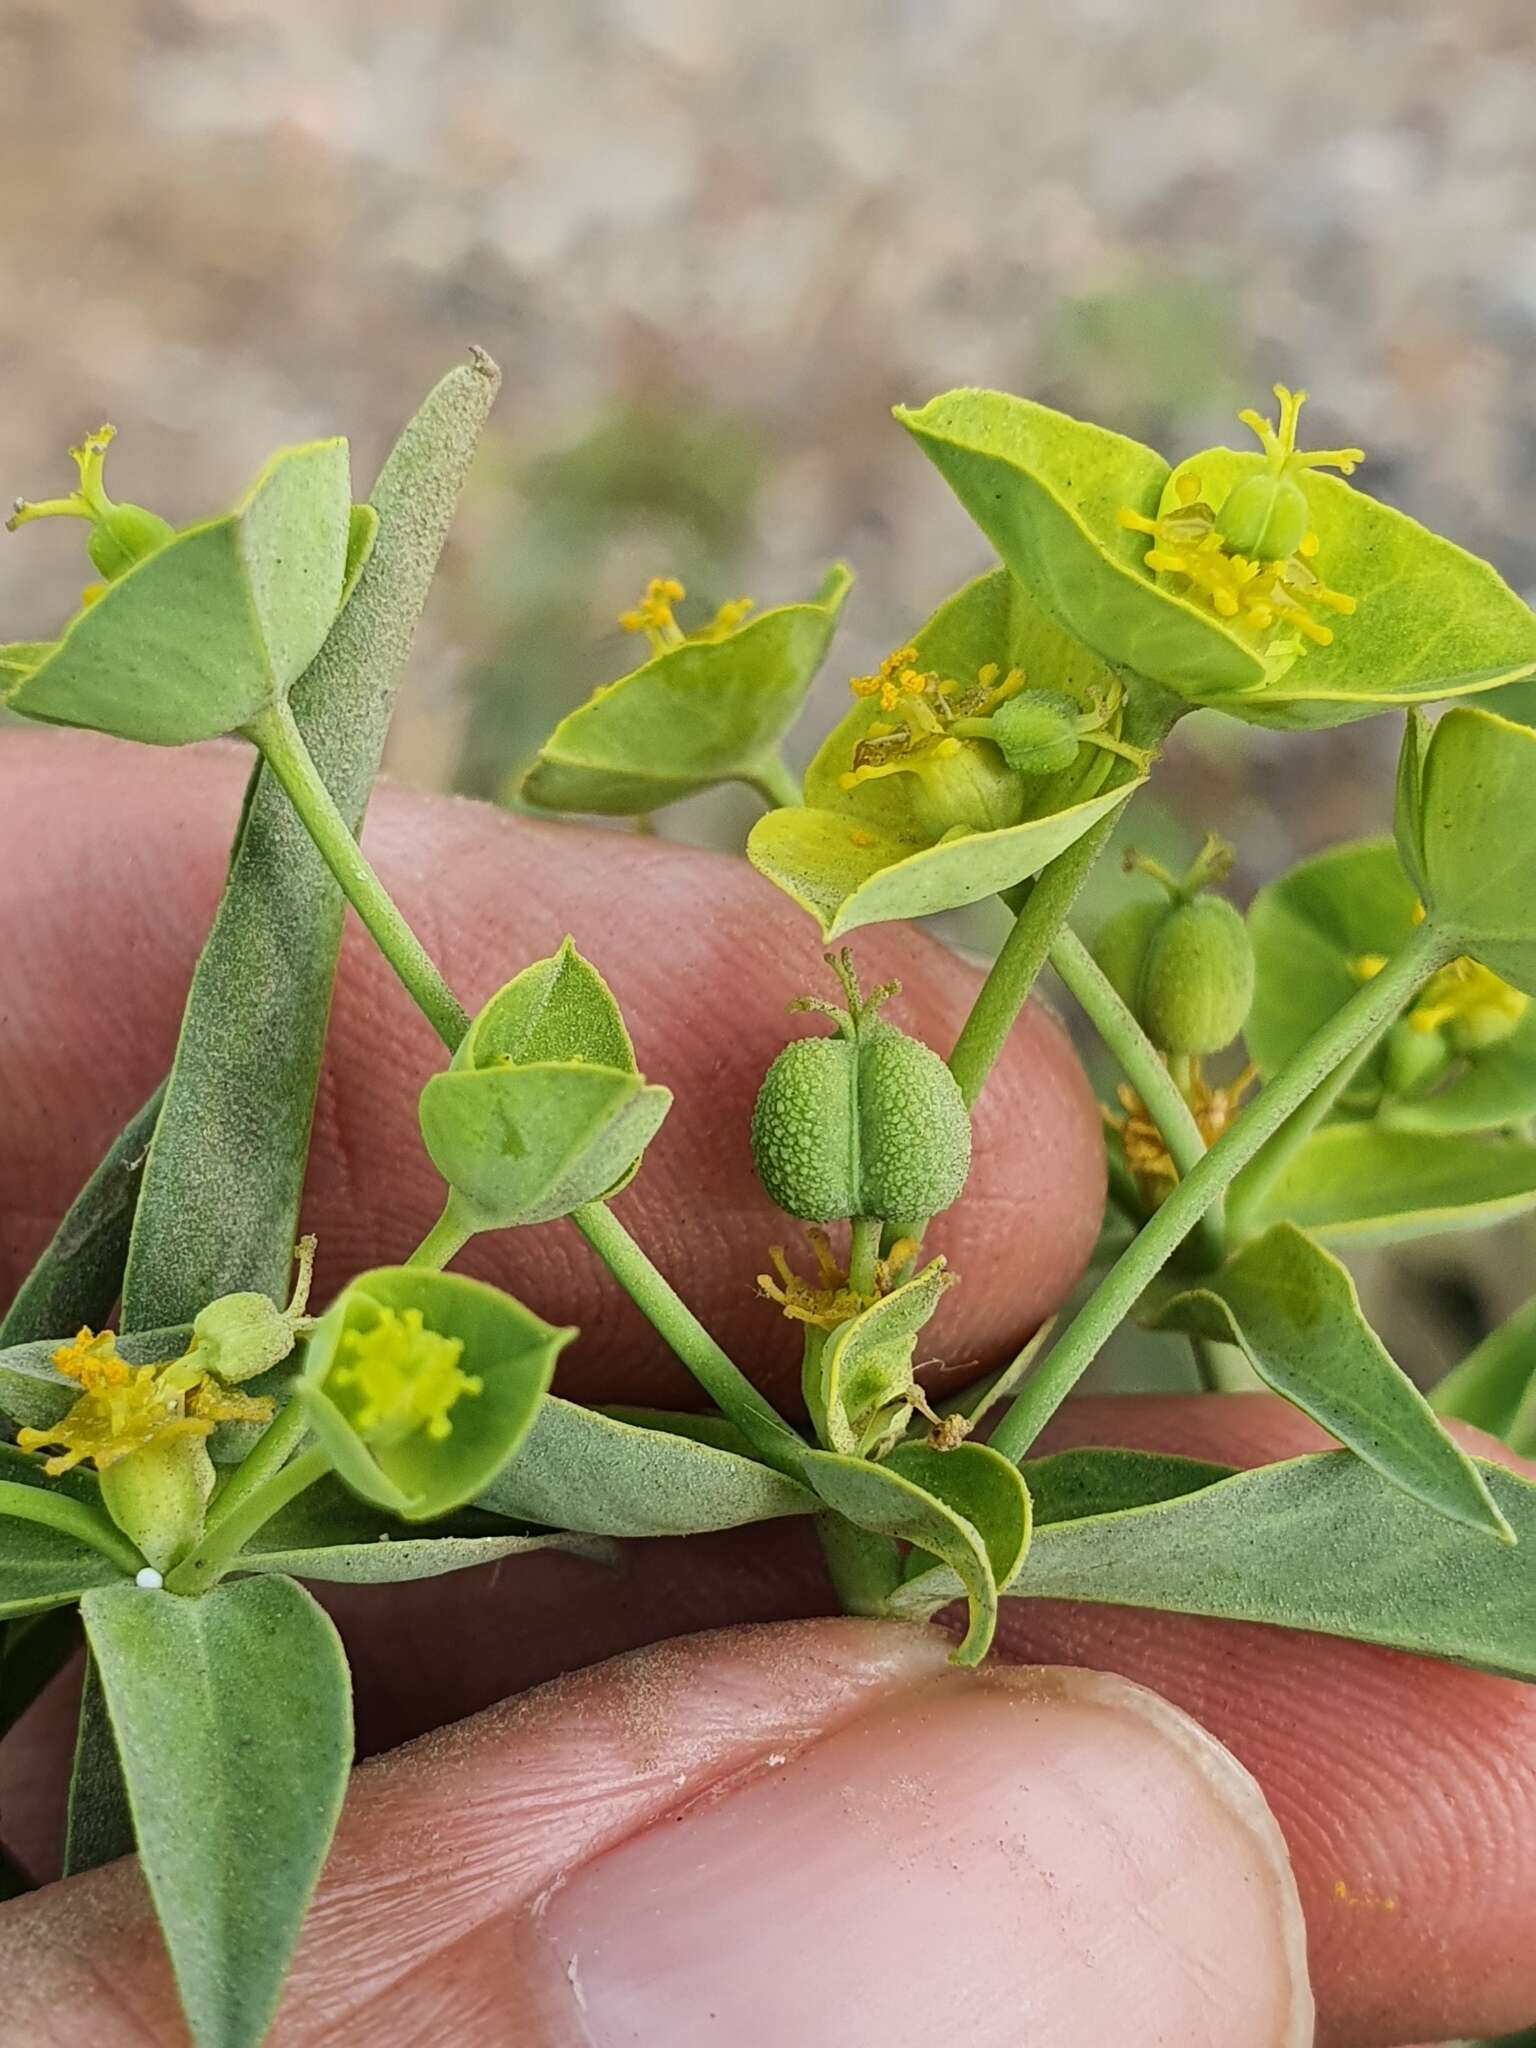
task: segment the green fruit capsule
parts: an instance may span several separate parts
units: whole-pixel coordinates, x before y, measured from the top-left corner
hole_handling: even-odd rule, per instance
[[[1152,940],[1171,910],[1169,902],[1161,899],[1141,899],[1125,905],[1109,917],[1100,928],[1091,951],[1102,972],[1133,1013],[1138,1010],[1143,967]]]
[[[1251,944],[1244,921],[1231,903],[1218,896],[1201,896],[1168,909],[1145,951],[1136,1009],[1145,1030],[1160,1049],[1173,1056],[1205,1056],[1225,1049],[1244,1027],[1252,1003],[1255,970]]]
[[[1247,478],[1232,491],[1221,508],[1217,524],[1228,549],[1251,560],[1282,561],[1298,553],[1310,525],[1309,507],[1300,487],[1289,475],[1265,473]]]
[[[877,989],[866,1004],[860,998],[848,954],[832,961],[850,998],[847,1011],[811,1000],[795,1005],[829,1014],[839,1026],[834,1036],[795,1042],[778,1055],[764,1080],[752,1117],[751,1142],[758,1174],[777,1207],[804,1221],[825,1223],[862,1215],[898,1222],[939,1213],[958,1199],[968,1175],[971,1152],[970,1120],[960,1091],[946,1064],[930,1048],[873,1015],[894,988]]]
[[[990,717],[991,735],[1011,769],[1023,775],[1050,775],[1070,768],[1076,760],[1084,725],[1089,723],[1078,705],[1060,694],[1044,690],[1026,690],[1000,704]]]

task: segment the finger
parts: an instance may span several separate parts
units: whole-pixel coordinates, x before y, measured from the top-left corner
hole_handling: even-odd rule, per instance
[[[1143,1690],[1092,1673],[954,1673],[928,1631],[835,1621],[691,1639],[582,1673],[359,1772],[277,2025],[272,2048],[514,2038],[526,2048],[614,2048],[643,2041],[681,2048],[834,2042],[845,2048],[978,2048],[1175,2040],[1184,2048],[1298,2048],[1312,2037],[1299,1912],[1279,1833],[1250,1778],[1190,1720]],[[124,1863],[34,1895],[0,1913],[7,1991],[0,2043],[141,2048],[176,2036],[175,2004],[136,1870]]]
[[[725,1345],[787,1399],[798,1381],[796,1332],[754,1293],[767,1248],[791,1229],[756,1185],[746,1135],[761,1076],[786,1036],[807,1026],[785,1016],[785,1003],[827,981],[811,922],[742,862],[642,838],[515,819],[494,809],[384,786],[376,794],[365,839],[382,876],[470,1009],[569,931],[614,985],[648,1077],[672,1086],[677,1101],[620,1212]],[[11,734],[0,758],[0,819],[12,851],[0,860],[0,923],[11,945],[5,1066],[0,1085],[8,1158],[0,1228],[0,1288],[15,1286],[115,1131],[160,1077],[173,1051],[180,1003],[217,896],[249,755],[231,746],[162,753],[76,735]],[[934,1347],[956,1365],[992,1363],[1061,1300],[1090,1252],[1103,1210],[1104,1166],[1097,1107],[1063,1035],[1044,1013],[1031,1009],[1016,1031],[976,1119],[976,1163],[967,1195],[930,1236],[967,1283],[947,1296]],[[420,1146],[415,1098],[444,1053],[360,930],[348,922],[304,1217],[319,1236],[322,1291],[370,1265],[404,1259],[435,1219],[444,1189]],[[562,1365],[562,1391],[587,1399],[691,1399],[694,1388],[564,1222],[480,1239],[459,1263],[584,1334]],[[866,979],[901,978],[898,1022],[943,1049],[955,1038],[977,978],[929,938],[904,928],[861,934],[856,951]]]

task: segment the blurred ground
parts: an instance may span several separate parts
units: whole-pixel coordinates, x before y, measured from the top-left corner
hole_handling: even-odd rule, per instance
[[[1527,0],[1297,1],[1283,13],[1219,0],[1078,0],[1069,8],[1002,0],[565,0],[507,8],[490,0],[122,0],[111,8],[9,0],[0,16],[0,496],[62,488],[67,444],[103,417],[120,424],[114,488],[182,518],[217,508],[281,441],[345,429],[364,479],[419,392],[474,339],[502,360],[508,387],[414,672],[390,761],[407,778],[496,794],[561,707],[628,663],[611,618],[651,571],[676,567],[709,601],[743,588],[765,603],[806,591],[835,554],[861,576],[803,753],[843,687],[985,559],[983,546],[886,412],[958,382],[998,384],[1089,415],[1179,453],[1232,435],[1231,414],[1282,378],[1314,389],[1313,439],[1360,441],[1372,459],[1357,479],[1535,586],[1536,233],[1531,212],[1536,25]],[[1384,821],[1391,722],[1285,744],[1206,717],[1182,727],[1167,782],[1192,819],[1239,841],[1243,891],[1313,846]],[[1470,1268],[1453,1242],[1415,1257],[1393,1288],[1398,1347],[1425,1366],[1524,1290],[1507,1242],[1484,1238]],[[36,531],[0,545],[0,612],[8,638],[46,630],[82,579],[67,537]],[[726,795],[681,829],[726,838],[748,814]]]

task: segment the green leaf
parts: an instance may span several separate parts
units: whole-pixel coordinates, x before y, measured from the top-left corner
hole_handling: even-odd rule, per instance
[[[831,637],[853,577],[839,564],[829,571],[815,600],[768,610],[719,641],[689,641],[661,652],[562,719],[541,749],[521,788],[525,801],[548,810],[624,815],[646,813],[734,778],[752,782],[798,715]]]
[[[60,1336],[85,1324],[98,1329],[109,1317],[119,1295],[133,1217],[146,1158],[163,1097],[163,1086],[131,1118],[79,1193],[0,1323],[0,1348]]]
[[[308,1489],[264,1525],[231,1566],[233,1572],[276,1572],[308,1581],[371,1584],[402,1582],[432,1577],[542,1550],[557,1549],[598,1562],[613,1563],[617,1553],[601,1538],[550,1531],[509,1530],[497,1518],[466,1509],[423,1533],[420,1527],[384,1513],[359,1500],[336,1480],[323,1480]]]
[[[1284,1218],[1331,1243],[1354,1245],[1395,1243],[1447,1231],[1477,1228],[1536,1206],[1536,1144],[1523,1140],[1423,1134],[1370,1123],[1342,1123],[1314,1133],[1244,1217],[1254,1232]]]
[[[510,1518],[616,1537],[686,1536],[816,1511],[816,1500],[793,1480],[747,1456],[689,1435],[700,1418],[676,1416],[675,1433],[658,1422],[645,1426],[550,1397],[546,1397],[522,1446],[477,1498],[479,1506]]]
[[[1362,986],[1353,964],[1371,955],[1392,956],[1414,935],[1417,892],[1401,868],[1392,840],[1381,838],[1341,844],[1305,861],[1257,893],[1247,914],[1256,967],[1254,999],[1244,1034],[1251,1058],[1267,1080]],[[1379,1053],[1356,1079],[1355,1093],[1373,1101],[1382,1084]]]
[[[133,1820],[121,1763],[104,1696],[97,1661],[87,1647],[68,1797],[66,1829],[61,1875],[69,1877],[131,1855],[135,1846]]]
[[[1033,1502],[1033,1522],[1036,1532],[1048,1525],[1118,1512],[1186,1496],[1234,1475],[1231,1467],[1178,1456],[1110,1448],[1083,1448],[1024,1462],[1021,1469]]]
[[[1024,399],[982,390],[956,390],[913,412],[898,406],[895,416],[920,444],[1017,580],[1072,635],[1107,659],[1188,696],[1220,698],[1263,682],[1261,658],[1215,618],[1161,585],[1142,567],[1147,541],[1117,523],[1120,507],[1155,515],[1170,469],[1162,457],[1141,444]]]
[[[917,1338],[932,1316],[949,1281],[941,1258],[914,1277],[832,1331],[820,1351],[816,1387],[808,1392],[818,1430],[833,1449],[847,1455],[862,1455],[870,1430],[896,1406],[898,1429],[912,1412],[906,1400],[913,1383],[912,1360]]]
[[[1424,753],[1418,817],[1404,821],[1400,834],[1422,845],[1426,901],[1436,922],[1457,933],[1469,954],[1527,994],[1536,993],[1536,806],[1530,795],[1536,784],[1536,731],[1483,710],[1454,706],[1436,725]]]
[[[140,1561],[132,1544],[107,1517],[94,1474],[78,1468],[55,1479],[46,1475],[41,1458],[25,1454],[16,1445],[0,1443],[0,1616],[41,1611],[77,1597],[85,1588],[133,1576]]]
[[[170,1086],[146,1167],[123,1289],[123,1325],[133,1330],[187,1322],[210,1300],[248,1288],[285,1300],[344,909],[341,893],[273,775],[262,767],[255,778],[226,890],[189,991]],[[343,613],[292,696],[292,707],[311,754],[351,830],[360,829],[403,669],[464,475],[500,380],[488,358],[478,357],[438,383],[395,444],[370,495],[379,517],[378,537]]]
[[[1156,1325],[1240,1346],[1264,1383],[1313,1419],[1390,1482],[1455,1522],[1511,1540],[1477,1466],[1444,1431],[1422,1393],[1395,1363],[1364,1317],[1352,1278],[1343,1266],[1292,1224],[1280,1223],[1238,1250],[1204,1287],[1179,1295],[1162,1307]]]
[[[359,1276],[334,1302],[310,1335],[299,1391],[314,1433],[344,1483],[370,1502],[419,1524],[468,1503],[485,1488],[528,1433],[552,1377],[558,1354],[576,1333],[549,1325],[502,1291],[460,1275],[404,1267],[376,1269]],[[413,1313],[421,1317],[429,1353],[399,1364],[390,1333],[401,1334]],[[381,1416],[376,1388],[354,1368],[372,1356],[384,1362],[380,1380],[395,1403]],[[434,1400],[447,1368],[470,1379],[446,1405]],[[440,1437],[432,1433],[439,1420],[448,1426]],[[459,1348],[445,1357],[442,1340]]]
[[[272,458],[233,513],[184,530],[108,585],[98,601],[80,611],[40,666],[11,685],[7,701],[20,714],[160,745],[179,745],[232,732],[284,697],[320,649],[340,606],[346,571],[352,506],[346,441],[334,439],[282,451]]]
[[[1335,637],[1329,646],[1311,646],[1257,692],[1220,698],[1218,708],[1271,729],[1304,730],[1333,727],[1402,706],[1496,687],[1536,671],[1536,617],[1490,565],[1335,476],[1305,469],[1293,477],[1305,496],[1319,545],[1314,566],[1326,584],[1357,599],[1354,615],[1334,621]],[[1266,458],[1258,452],[1212,449],[1189,458],[1174,474],[1198,473],[1202,496],[1218,510],[1236,484],[1263,472]],[[1170,686],[1206,702],[1201,693],[1170,680]]]
[[[1466,1134],[1524,1124],[1536,1116],[1536,1011],[1529,1011],[1505,1042],[1456,1062],[1444,1082],[1425,1094],[1398,1097],[1384,1103],[1378,1114],[1391,1128],[1420,1133]]]
[[[290,1580],[272,1576],[228,1582],[197,1599],[121,1586],[89,1594],[81,1606],[122,1761],[143,1871],[165,1939],[196,2048],[257,2048],[265,2037],[340,1811],[352,1755],[350,1694],[345,1659],[334,1627],[310,1596]]]
[[[899,777],[874,780],[845,791],[839,782],[867,725],[880,714],[877,699],[860,699],[817,751],[805,779],[806,807],[775,810],[755,824],[746,849],[755,867],[816,918],[828,940],[873,922],[924,915],[975,901],[1028,878],[1134,793],[1138,780],[1102,786],[1127,770],[1101,749],[1084,746],[1074,767],[1057,776],[1005,780],[1018,809],[1031,812],[1020,823],[938,837],[915,817]],[[1066,695],[1084,706],[1109,699],[1119,687],[1111,671],[1045,614],[1004,570],[974,580],[939,607],[914,640],[919,666],[965,680],[989,663],[1022,669],[1031,684]]]
[[[672,1105],[669,1090],[645,1084],[637,1075],[575,1061],[442,1072],[428,1080],[420,1097],[419,1116],[425,1149],[451,1189],[471,1206],[479,1229],[514,1227],[549,1221],[615,1191],[632,1170]]]
[[[1350,1453],[1340,1451],[1262,1467],[1169,1502],[1039,1528],[1014,1595],[1148,1608],[1312,1630],[1448,1659],[1511,1677],[1536,1680],[1536,1487],[1497,1467],[1483,1464],[1482,1472],[1497,1505],[1520,1539],[1517,1547],[1478,1542],[1392,1485]]]
[[[639,1072],[621,1010],[604,980],[566,936],[556,954],[529,965],[498,991],[474,1018],[451,1063],[461,1069],[492,1067],[503,1061],[518,1065],[580,1061],[630,1074]]]
[[[987,1539],[967,1516],[887,1464],[876,1464],[826,1451],[806,1451],[803,1460],[803,1476],[827,1505],[862,1530],[904,1541],[946,1563],[959,1580],[968,1603],[968,1629],[954,1656],[954,1662],[970,1665],[982,1661],[996,1629],[998,1589]]]
[[[983,1537],[995,1583],[1000,1593],[1008,1588],[1024,1564],[1032,1534],[1032,1497],[1019,1467],[984,1444],[969,1441],[942,1450],[920,1439],[898,1445],[883,1463],[965,1518]],[[909,1569],[909,1580],[919,1575]]]
[[[0,1517],[0,1618],[27,1615],[78,1600],[90,1589],[124,1582],[124,1567],[75,1537],[45,1524]]]
[[[1430,1404],[1438,1413],[1469,1422],[1499,1437],[1524,1456],[1536,1455],[1536,1300],[1524,1305],[1490,1334],[1431,1390]]]

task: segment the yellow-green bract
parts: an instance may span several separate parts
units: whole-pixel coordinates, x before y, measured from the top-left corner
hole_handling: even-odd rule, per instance
[[[1401,856],[1433,919],[1458,936],[1468,954],[1521,991],[1536,993],[1536,732],[1484,710],[1456,706],[1431,729],[1421,713],[1410,718],[1399,762],[1396,837]]]
[[[1161,455],[1135,441],[1015,396],[963,388],[897,414],[1031,596],[1073,636],[1114,664],[1146,677],[1183,698],[1268,727],[1300,729],[1340,725],[1388,708],[1492,687],[1536,670],[1536,619],[1489,565],[1335,478],[1307,470],[1297,477],[1317,537],[1320,572],[1358,608],[1338,623],[1331,643],[1298,654],[1295,641],[1234,627],[1146,566],[1147,538],[1121,524],[1121,512],[1152,520],[1177,501],[1181,478],[1197,476],[1201,496],[1217,508],[1243,483],[1266,472],[1264,455],[1217,448],[1192,457],[1175,472]]]
[[[318,651],[370,546],[376,522],[367,508],[352,508],[346,441],[336,438],[283,451],[272,458],[235,510],[221,518],[187,528],[111,582],[97,601],[80,610],[57,643],[0,649],[0,676],[10,708],[32,719],[88,728],[155,745],[180,745],[238,730],[282,699]]]
[[[561,720],[540,751],[520,790],[527,803],[555,811],[624,815],[644,814],[728,780],[758,782],[771,773],[775,747],[796,719],[825,653],[853,577],[840,563],[829,571],[814,600],[769,609],[720,639],[688,639],[660,651],[635,670],[597,691],[588,702]]]
[[[990,740],[964,741],[991,769],[988,785],[1007,785],[1012,821],[981,831],[935,817],[913,778],[901,774],[845,786],[856,748],[882,713],[878,697],[860,698],[819,749],[806,774],[803,807],[778,809],[756,823],[747,845],[751,863],[815,917],[829,940],[871,923],[924,915],[980,900],[1034,875],[1141,785],[1127,765],[1086,744],[1071,767],[1055,775],[1012,778]],[[1116,677],[1093,653],[1054,623],[1013,579],[1000,570],[974,581],[942,605],[914,639],[915,667],[969,683],[988,665],[1020,670],[1028,684],[1047,687],[1085,708],[1114,695]]]
[[[912,1415],[913,1357],[917,1339],[935,1311],[949,1281],[942,1258],[829,1333],[825,1343],[807,1350],[804,1390],[818,1434],[833,1452],[863,1457],[876,1456],[900,1437]]]
[[[310,1338],[300,1394],[315,1436],[345,1484],[360,1496],[411,1521],[429,1521],[469,1502],[486,1487],[526,1435],[551,1380],[558,1354],[576,1332],[549,1325],[510,1296],[464,1276],[404,1268],[377,1269],[354,1280],[322,1317]]]
[[[446,1072],[433,1077],[422,1091],[419,1114],[425,1147],[475,1229],[508,1227],[551,1220],[614,1192],[628,1179],[671,1105],[669,1090],[647,1084],[639,1074],[621,1015],[603,980],[567,939],[556,954],[525,969],[492,998],[472,1023]]]

